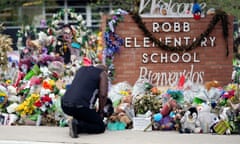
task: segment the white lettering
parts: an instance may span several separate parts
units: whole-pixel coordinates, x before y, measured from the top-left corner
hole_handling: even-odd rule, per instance
[[[177,63],[179,60],[179,55],[176,53],[172,53],[170,56],[170,61],[174,63]],[[175,60],[174,58],[175,56]]]
[[[169,0],[169,2],[165,2],[165,0],[142,0],[140,1],[139,10],[139,14],[143,17],[148,17],[152,16],[157,17],[155,16],[162,17],[173,17],[177,18],[182,17],[192,17],[192,16],[191,12],[193,7],[193,3],[182,3],[172,2],[172,0]],[[200,4],[202,11],[202,13],[205,13],[206,5],[206,3],[204,2],[200,3]],[[166,13],[162,12],[165,11],[166,11]]]
[[[180,24],[179,22],[175,22],[174,25],[174,32],[180,32],[181,31]]]
[[[143,45],[145,48],[149,48],[150,47],[149,43],[150,45],[150,38],[148,37],[144,37]]]
[[[171,44],[172,40],[171,42],[172,38],[170,37],[166,37],[165,40],[165,45],[167,45]]]
[[[166,64],[168,61],[167,59],[168,57],[167,53],[163,54],[162,52],[161,55],[160,62],[163,63],[165,62]]]
[[[147,76],[148,71],[146,67],[140,67],[140,73],[139,77],[140,79],[144,79],[148,77]]]
[[[193,62],[195,63],[199,63],[200,61],[200,59],[197,59],[197,53],[194,53],[193,56]]]
[[[216,37],[209,37],[211,43],[211,47],[214,47],[215,45]]]
[[[172,28],[170,23],[168,22],[166,22],[162,24],[162,30],[165,32],[170,32]]]
[[[137,43],[137,38],[135,36],[134,41],[134,47],[137,48],[141,47],[141,45]]]
[[[174,46],[176,47],[177,46],[181,46],[182,40],[181,42],[181,38],[174,38]]]
[[[125,43],[125,46],[126,48],[131,47],[131,37],[125,37],[125,41],[124,39]]]
[[[190,37],[184,37],[185,43],[187,46],[189,43]]]
[[[141,0],[140,2],[139,13],[140,15],[143,11],[148,5],[151,1],[152,0]]]
[[[169,63],[167,62],[176,63],[181,62],[181,61],[185,63],[191,63],[191,62],[195,63],[199,63],[201,61],[198,58],[198,57],[197,53],[184,53],[180,55],[181,54],[176,53],[172,53],[168,55],[168,53],[159,53],[161,54],[154,52],[156,53],[147,54],[149,53],[143,53],[142,56],[142,63],[146,64],[149,63]]]
[[[138,37],[125,37],[125,45],[124,43],[125,48],[143,48],[141,47],[147,48],[156,47],[156,44],[151,42],[150,37],[136,38]],[[173,37],[167,36],[163,38],[160,37],[159,40],[161,42],[165,42],[163,43],[167,45],[178,46],[187,46],[192,43],[196,41],[196,37],[192,37],[194,38],[188,36],[180,37]],[[216,37],[204,37],[199,46],[202,47],[215,47],[216,45]]]
[[[194,71],[194,65],[191,65],[190,71],[183,70],[182,72],[154,72],[151,70],[149,70],[145,67],[140,67],[140,71],[139,78],[142,79],[146,79],[150,81],[153,85],[158,86],[175,86],[177,85],[180,78],[183,75],[189,80],[193,82],[193,83],[197,83],[202,84],[204,81],[203,76],[204,78],[204,72],[200,71]]]
[[[148,61],[148,54],[147,53],[143,53],[142,56],[142,63],[144,63],[144,64],[148,63],[149,59]]]
[[[183,25],[183,32],[189,32],[190,30],[190,24],[188,22],[184,22]]]
[[[201,47],[207,47],[207,38],[205,36],[204,38],[201,42]]]
[[[159,32],[159,27],[160,27],[159,23],[155,22],[153,22],[152,25],[152,32]]]
[[[157,53],[153,53],[152,55],[151,53],[151,58],[150,58],[152,63],[157,63],[159,61],[154,60],[154,57],[159,55]]]
[[[184,53],[182,56],[182,58],[183,62],[187,63],[191,61],[191,54],[189,53]]]
[[[190,24],[189,22],[185,22],[181,23],[180,22],[176,22],[170,23],[172,22],[165,22],[161,23],[157,22],[153,22],[152,25],[152,32],[171,32],[169,31],[178,32],[189,32],[190,30]]]

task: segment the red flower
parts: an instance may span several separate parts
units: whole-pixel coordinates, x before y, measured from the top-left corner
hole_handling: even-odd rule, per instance
[[[52,87],[49,83],[50,82],[44,81],[43,80],[42,87],[46,89],[50,89],[51,91]]]
[[[225,98],[226,99],[230,99],[235,95],[235,91],[233,90],[231,90],[226,92],[223,94],[224,99]]]
[[[33,104],[37,107],[41,107],[42,105],[41,101],[39,100],[37,101]]]
[[[52,75],[54,78],[58,78],[58,74],[55,72],[53,72]]]
[[[45,96],[41,98],[43,99],[41,99],[43,103],[47,102],[51,102],[53,100],[48,96],[50,95],[45,95]]]

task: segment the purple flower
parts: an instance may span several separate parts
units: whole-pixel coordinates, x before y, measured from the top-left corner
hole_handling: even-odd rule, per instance
[[[112,18],[113,20],[117,20],[119,18],[117,16],[113,16]]]

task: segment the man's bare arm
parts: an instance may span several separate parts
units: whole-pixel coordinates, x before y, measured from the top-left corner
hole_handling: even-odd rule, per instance
[[[107,100],[108,92],[108,77],[106,71],[103,71],[100,75],[100,84],[99,99],[99,113],[102,113]]]

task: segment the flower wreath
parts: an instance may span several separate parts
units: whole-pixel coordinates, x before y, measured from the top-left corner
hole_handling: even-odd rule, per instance
[[[18,39],[22,40],[23,38],[31,37],[36,38],[37,36],[37,31],[36,27],[35,27],[31,25],[25,25],[27,26],[22,26],[20,30],[17,31],[17,35]],[[20,39],[21,37],[22,39]]]
[[[114,13],[112,17],[110,17],[112,18],[107,20],[107,25],[106,30],[104,34],[105,48],[103,52],[103,54],[105,58],[105,62],[108,67],[109,71],[109,76],[112,81],[114,77],[115,69],[113,64],[114,54],[115,54],[119,52],[120,48],[124,43],[124,41],[120,36],[115,33],[115,28],[117,25],[119,21],[120,23],[123,19],[123,15],[126,14],[127,14],[127,12],[121,9],[117,9]]]
[[[65,12],[72,20],[76,20],[76,24],[74,24],[75,26],[72,25],[72,29],[73,27],[75,31],[76,32],[75,37],[79,39],[77,41],[82,44],[83,47],[86,41],[87,43],[88,35],[92,32],[87,28],[86,23],[86,22],[83,18],[81,14],[79,14],[75,13],[73,9],[63,9],[58,12],[59,13],[53,14],[52,19],[51,19],[47,21],[48,29],[48,34],[50,35],[55,34],[60,27],[64,24],[64,20],[63,20]]]
[[[85,55],[92,60],[95,60],[96,62],[97,56],[95,46],[94,46],[96,41],[93,40],[93,33],[88,29],[86,25],[86,21],[84,20],[82,15],[74,12],[74,9],[62,9],[62,10],[55,14],[53,14],[52,19],[48,20],[47,22],[48,28],[47,33],[50,35],[56,35],[56,33],[64,22],[63,17],[64,19],[64,14],[67,13],[68,17],[72,20],[77,22],[75,23],[70,25],[74,32],[74,38],[73,36],[74,43],[71,44],[74,44],[79,49],[81,48],[81,54]]]

